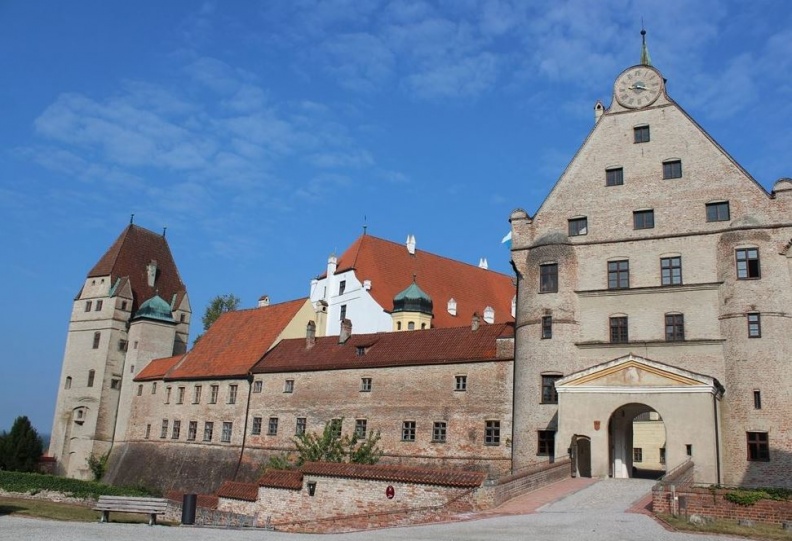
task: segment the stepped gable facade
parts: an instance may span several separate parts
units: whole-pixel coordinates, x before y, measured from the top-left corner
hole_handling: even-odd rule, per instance
[[[488,323],[512,322],[516,290],[512,277],[489,270],[484,262],[476,266],[417,249],[414,235],[410,237],[405,245],[363,234],[339,258],[331,255],[325,272],[311,282],[310,298],[318,310],[324,310],[324,314],[317,318],[317,325],[326,329],[326,335],[339,335],[342,319],[351,319],[360,333],[384,332],[393,330],[394,324],[391,315],[394,297],[414,282],[433,300],[434,308],[430,326],[440,328],[465,326],[475,312],[486,318]]]
[[[595,125],[537,212],[531,216],[520,208],[511,214],[513,264],[518,273],[519,295],[516,322],[514,468],[571,454],[580,475],[629,477],[642,467],[641,448],[634,442],[633,418],[661,419],[663,433],[660,460],[668,470],[692,459],[697,483],[792,486],[792,425],[789,418],[792,373],[789,369],[792,298],[790,247],[792,239],[792,180],[780,179],[769,193],[667,94],[664,76],[648,62],[628,68],[615,79],[612,105],[595,104]]]

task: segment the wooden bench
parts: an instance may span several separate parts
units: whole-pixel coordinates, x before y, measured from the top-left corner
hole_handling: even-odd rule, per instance
[[[135,497],[113,496],[101,495],[94,509],[103,513],[100,522],[109,522],[109,513],[112,511],[130,513],[140,513],[149,515],[149,525],[154,525],[157,521],[157,515],[166,513],[168,500],[163,498],[143,497]]]

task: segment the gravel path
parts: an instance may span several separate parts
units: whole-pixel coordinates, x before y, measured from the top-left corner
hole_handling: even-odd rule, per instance
[[[735,541],[739,538],[676,533],[666,530],[649,516],[625,512],[634,502],[648,493],[652,485],[651,481],[605,479],[549,505],[542,507],[534,515],[506,516],[461,522],[343,534],[306,535],[254,530],[222,530],[205,528],[150,526],[138,524],[69,523],[0,515],[0,540],[87,541],[111,539],[115,541],[138,541],[155,538],[159,541],[212,541],[221,538],[225,541],[297,541],[311,539],[354,541],[361,541],[375,538],[379,541],[400,540],[465,541],[501,539],[519,540],[628,541]]]

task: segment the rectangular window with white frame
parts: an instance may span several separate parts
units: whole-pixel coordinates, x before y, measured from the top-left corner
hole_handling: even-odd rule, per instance
[[[496,420],[486,420],[485,423],[485,436],[484,441],[485,445],[500,445],[500,434],[501,426],[500,421]]]
[[[228,443],[231,441],[233,422],[223,422],[221,438],[221,442]]]
[[[408,442],[414,442],[416,437],[416,421],[403,421],[402,428],[402,434],[401,441]]]
[[[467,375],[455,375],[455,391],[467,391]]]
[[[758,279],[761,277],[760,268],[760,260],[758,248],[742,248],[735,251],[737,274],[737,279],[743,280],[754,279]]]
[[[748,331],[748,338],[761,338],[761,317],[759,313],[747,313]]]
[[[663,286],[682,285],[682,277],[681,256],[673,256],[671,257],[667,257],[661,258],[661,285]]]
[[[435,421],[433,425],[433,429],[432,442],[437,443],[445,443],[447,435],[447,421]]]

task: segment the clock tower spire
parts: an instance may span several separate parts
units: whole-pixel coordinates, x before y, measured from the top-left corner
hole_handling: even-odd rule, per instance
[[[641,34],[642,38],[642,44],[640,64],[646,66],[652,66],[651,60],[646,42],[646,31],[642,26]]]

